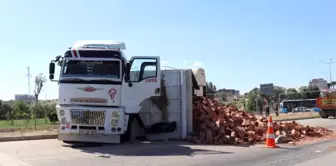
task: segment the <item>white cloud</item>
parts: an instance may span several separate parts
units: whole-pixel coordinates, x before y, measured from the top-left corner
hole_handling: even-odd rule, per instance
[[[183,63],[186,64],[189,62],[186,60],[184,60]]]
[[[199,62],[194,62],[192,65],[192,67],[199,67],[203,66],[203,64]]]

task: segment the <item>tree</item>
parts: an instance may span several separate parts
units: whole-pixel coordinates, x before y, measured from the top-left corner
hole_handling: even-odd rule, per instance
[[[255,88],[248,93],[247,94],[247,104],[246,104],[248,111],[255,111],[256,109],[256,105],[258,102],[258,107],[260,111],[261,108],[262,110],[264,98],[265,99],[272,102],[274,104],[278,103],[283,100],[286,96],[284,93],[286,92],[286,89],[284,87],[278,86],[274,86],[273,93],[268,95],[266,95],[260,94],[260,90],[259,88]],[[279,102],[279,98],[280,96],[280,100]]]
[[[6,113],[3,108],[3,103],[1,99],[0,102],[0,120],[3,119],[5,119],[6,115]]]
[[[222,93],[221,96],[221,101],[226,102],[227,100],[227,95],[224,93]]]
[[[302,99],[302,95],[294,88],[288,88],[286,92],[286,94],[287,98],[291,100],[298,99]]]
[[[304,99],[308,99],[309,97],[309,92],[307,91],[309,91],[307,86],[301,86],[299,89],[299,93],[300,93],[302,98]]]
[[[257,105],[256,105],[258,102],[258,108],[262,108],[262,105],[263,101],[261,97],[259,88],[255,88],[253,89],[248,93],[247,98],[247,110],[250,112],[256,111]]]
[[[13,105],[13,111],[15,112],[13,112],[16,118],[16,119],[20,119],[22,118],[26,119],[30,116],[27,116],[30,114],[29,110],[29,106],[23,101],[15,101]]]
[[[9,102],[3,102],[3,110],[6,114],[7,118],[11,120],[11,124],[15,123],[14,122],[13,119],[14,121],[14,112],[12,106],[13,105]]]
[[[307,90],[308,88],[308,96],[306,96],[310,99],[314,99],[320,96],[321,91],[320,90],[317,86],[308,86]]]
[[[50,122],[55,124],[56,123],[58,119],[57,118],[57,113],[55,112],[50,112],[48,115],[48,117],[50,121]]]
[[[217,89],[215,85],[210,81],[211,82],[207,82],[206,85],[206,93],[209,94],[214,94],[215,93]]]
[[[35,77],[35,89],[34,91],[36,103],[36,107],[38,107],[38,98],[41,91],[45,82],[46,82],[46,77],[42,75],[44,74],[41,73]],[[37,113],[37,109],[33,109],[34,111],[34,128],[36,131],[36,123],[37,115],[36,117]]]
[[[299,91],[301,95],[302,98],[305,99],[314,99],[318,97],[319,97],[320,93],[321,93],[318,87],[316,86],[301,86],[299,89]]]
[[[270,97],[270,99],[271,99],[273,103],[280,103],[285,97],[285,95],[284,95],[286,91],[287,90],[283,87],[279,86],[274,86],[273,93]],[[280,97],[280,102],[279,100]]]

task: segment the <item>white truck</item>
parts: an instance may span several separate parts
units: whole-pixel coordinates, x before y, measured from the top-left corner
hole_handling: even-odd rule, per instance
[[[112,41],[96,41],[78,41],[65,52],[64,56],[57,56],[49,65],[49,79],[59,83],[59,92],[58,105],[56,106],[57,114],[60,124],[59,134],[58,139],[67,142],[88,142],[111,143],[119,143],[123,140],[127,141],[133,137],[138,136],[144,136],[148,139],[184,139],[188,133],[192,131],[192,97],[195,95],[201,96],[205,94],[205,74],[203,69],[187,70],[160,70],[160,58],[156,56],[138,56],[132,57],[127,61],[123,51],[127,48],[124,43]],[[160,102],[160,99],[164,99],[163,92],[164,89],[167,101],[161,105],[167,104],[166,109],[166,119],[161,118],[163,113],[159,104],[152,103],[155,99]],[[59,80],[54,80],[55,70],[55,63],[60,66],[60,71]]]

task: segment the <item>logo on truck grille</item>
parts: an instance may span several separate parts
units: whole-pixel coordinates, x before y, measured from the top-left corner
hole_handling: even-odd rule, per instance
[[[86,92],[93,92],[97,90],[102,90],[102,88],[96,88],[89,86],[88,87],[82,88],[78,88],[76,89],[82,90]]]

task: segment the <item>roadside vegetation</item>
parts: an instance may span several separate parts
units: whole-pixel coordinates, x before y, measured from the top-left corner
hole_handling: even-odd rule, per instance
[[[0,130],[3,129],[43,129],[57,126],[56,125],[57,120],[56,107],[56,101],[40,101],[37,106],[34,102],[34,104],[30,104],[26,102],[20,101],[0,101]],[[34,127],[36,122],[36,128]]]
[[[35,77],[35,86],[34,91],[35,101],[31,101],[31,99],[28,101],[22,101],[20,100],[16,101],[10,100],[12,101],[4,101],[0,100],[0,132],[2,128],[3,129],[26,129],[33,128],[35,131],[39,128],[46,128],[54,126],[57,120],[56,107],[56,100],[43,101],[39,101],[39,96],[44,84],[46,81],[45,75],[44,77],[42,73]]]

